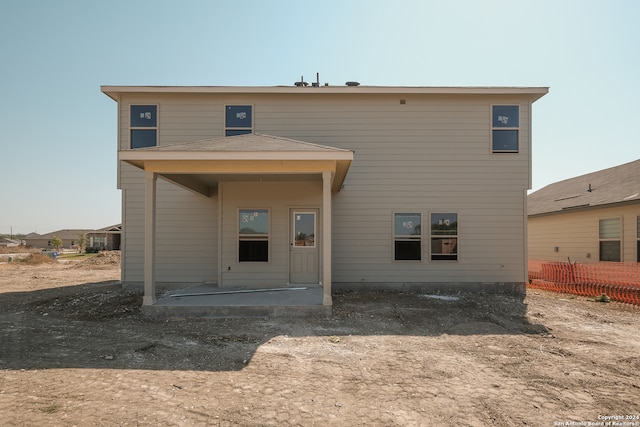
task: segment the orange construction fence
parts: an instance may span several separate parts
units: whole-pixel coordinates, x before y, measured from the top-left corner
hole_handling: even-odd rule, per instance
[[[640,305],[640,263],[598,262],[583,264],[577,263],[536,260],[529,260],[528,264],[529,274],[529,287],[564,293],[569,293],[584,296],[600,296],[604,294],[612,300],[631,304]]]

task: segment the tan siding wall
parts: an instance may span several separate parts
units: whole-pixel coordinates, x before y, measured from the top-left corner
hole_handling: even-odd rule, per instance
[[[126,150],[130,148],[130,106],[143,104],[158,105],[158,145],[166,145],[184,142],[190,142],[215,137],[224,136],[225,124],[225,105],[254,105],[253,99],[242,96],[229,95],[225,97],[216,97],[193,94],[185,95],[165,95],[161,97],[145,94],[125,96],[120,105],[120,118],[121,128],[119,134],[119,150]]]
[[[630,206],[581,211],[529,218],[528,223],[528,233],[529,259],[536,259],[562,261],[577,261],[582,263],[599,261],[599,220],[618,217],[622,219],[622,262],[637,262],[637,218],[640,214],[640,206],[636,205]],[[553,251],[557,245],[558,252]]]
[[[224,105],[229,104],[253,104],[254,131],[353,150],[355,157],[342,191],[334,195],[333,282],[521,282],[525,282],[524,199],[530,176],[529,102],[513,96],[496,97],[386,96],[328,96],[312,93],[305,97],[286,95],[229,96],[225,95],[166,95],[158,98],[127,96],[122,105],[121,149],[128,149],[129,104],[146,102],[159,104],[160,145],[224,135]],[[423,261],[419,263],[393,262],[392,215],[394,211],[422,212],[425,234],[423,238]],[[456,212],[460,215],[459,262],[429,262],[428,231],[429,212]],[[520,153],[491,154],[491,104],[518,104],[520,108]],[[130,215],[134,237],[142,232],[142,215],[139,211]],[[282,272],[274,266],[268,266],[269,280],[282,277]],[[235,273],[228,276],[229,259],[225,256],[222,266],[226,278],[236,277]],[[243,277],[253,279],[248,270]],[[406,104],[400,105],[399,98],[406,99]],[[225,234],[225,246],[231,237]],[[246,200],[255,197],[244,193]]]
[[[215,197],[209,198],[196,194],[159,179],[157,186],[156,214],[157,248],[156,258],[158,283],[217,281],[217,210]],[[121,167],[125,204],[123,224],[127,238],[123,240],[123,251],[125,258],[123,265],[123,282],[128,283],[143,282],[144,244],[144,176],[142,171],[124,163]]]
[[[483,203],[466,202],[464,198],[453,196],[446,200],[442,198],[434,199],[418,194],[413,203],[390,196],[382,198],[376,206],[370,202],[363,206],[353,203],[335,203],[333,236],[334,242],[334,282],[341,282],[449,282],[516,282],[521,281],[524,274],[522,262],[524,258],[523,231],[524,214],[521,207],[519,214],[513,210],[511,199],[519,199],[522,206],[523,192],[512,192],[503,196],[503,200],[494,199]],[[431,212],[457,212],[459,216],[459,260],[455,262],[449,261],[429,261],[429,236],[423,233],[423,261],[419,263],[411,262],[397,262],[393,260],[393,241],[392,216],[393,212],[421,212],[423,216],[423,231],[427,233]],[[498,211],[501,205],[513,211],[506,213]],[[348,190],[344,195],[348,199]]]
[[[222,217],[222,286],[281,286],[287,283],[289,272],[289,208],[320,208],[322,201],[322,181],[313,182],[283,182],[279,183],[265,182],[226,182],[221,185],[223,210]],[[238,209],[269,209],[270,219],[269,263],[238,263]]]
[[[269,99],[255,106],[255,131],[354,150],[355,158],[342,191],[334,198],[333,263],[333,282],[464,282],[487,281],[524,282],[524,196],[529,174],[528,103],[520,104],[520,154],[492,154],[490,148],[490,100],[464,102],[441,99],[407,99],[407,104],[401,106],[398,100],[385,97],[373,97],[336,105],[331,100],[320,97],[312,100],[288,101]],[[460,216],[459,262],[429,262],[429,236],[423,236],[423,263],[393,262],[392,211],[423,212],[423,222],[429,221],[428,212],[458,212]]]

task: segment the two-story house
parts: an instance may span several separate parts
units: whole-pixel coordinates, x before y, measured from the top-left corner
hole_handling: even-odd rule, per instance
[[[531,186],[531,132],[532,104],[549,91],[543,87],[374,87],[350,85],[346,86],[196,87],[103,86],[102,91],[118,103],[118,184],[123,196],[122,279],[125,286],[144,286],[144,305],[155,304],[158,289],[208,283],[224,288],[258,288],[302,285],[323,287],[324,305],[331,305],[331,288],[392,288],[415,287],[439,290],[523,291],[527,276],[526,192]]]

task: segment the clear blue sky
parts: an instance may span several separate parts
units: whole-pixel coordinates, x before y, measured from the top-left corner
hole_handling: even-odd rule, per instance
[[[339,84],[355,79],[365,85],[451,86],[549,86],[551,92],[533,105],[533,190],[553,182],[640,159],[640,139],[637,128],[640,113],[640,1],[603,0],[459,1],[402,0],[244,1],[3,0],[0,5],[0,233],[48,232],[66,228],[99,228],[121,222],[120,191],[116,189],[116,103],[100,92],[100,85],[291,85],[303,75],[311,81],[319,71],[322,83]]]

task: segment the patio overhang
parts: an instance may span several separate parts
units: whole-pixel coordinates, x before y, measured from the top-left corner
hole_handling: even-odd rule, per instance
[[[118,159],[161,177],[183,187],[208,197],[213,195],[219,182],[226,181],[260,180],[265,181],[296,181],[322,180],[323,172],[330,172],[332,177],[331,188],[332,192],[340,191],[353,158],[352,151],[283,138],[257,134],[247,134],[238,136],[122,151],[118,152]]]
[[[322,246],[320,283],[323,288],[323,306],[331,306],[331,261],[332,193],[340,191],[353,158],[352,151],[278,137],[258,134],[247,134],[233,137],[223,137],[202,141],[129,150],[119,152],[118,159],[144,170],[145,191],[144,260],[144,292],[143,305],[150,306],[156,304],[156,283],[155,279],[156,261],[156,179],[161,177],[185,188],[208,197],[213,196],[220,182],[237,181],[320,181],[322,189]]]

